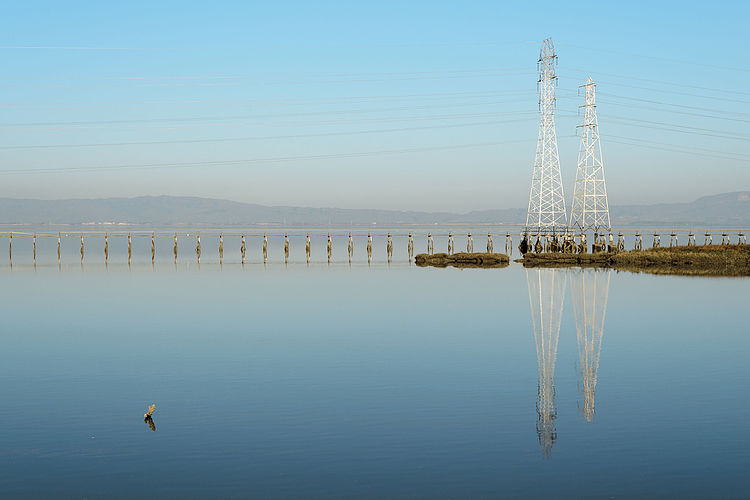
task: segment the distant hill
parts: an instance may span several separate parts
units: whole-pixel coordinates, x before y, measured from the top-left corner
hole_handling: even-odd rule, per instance
[[[145,196],[132,198],[44,200],[0,198],[0,224],[45,225],[125,224],[167,227],[190,226],[254,226],[258,225],[315,226],[358,226],[376,224],[384,226],[442,224],[480,224],[501,223],[516,225],[525,223],[526,208],[474,211],[462,214],[443,212],[397,211],[387,210],[294,207],[284,206],[267,206],[214,199],[191,197]],[[750,226],[750,190],[709,196],[687,203],[611,206],[612,223],[614,227],[638,225],[705,225]]]

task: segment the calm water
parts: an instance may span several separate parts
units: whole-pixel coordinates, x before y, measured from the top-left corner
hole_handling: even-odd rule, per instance
[[[0,352],[0,490],[5,497],[178,497],[353,498],[609,497],[748,498],[749,438],[747,431],[750,338],[747,309],[750,280],[679,278],[592,271],[526,270],[516,264],[501,270],[419,269],[398,258],[389,265],[377,259],[370,267],[361,255],[349,267],[343,241],[332,266],[316,260],[306,266],[298,244],[291,263],[239,264],[228,255],[223,266],[208,258],[199,267],[189,259],[171,264],[168,244],[152,269],[145,239],[131,268],[120,255],[105,268],[99,255],[81,264],[70,256],[59,268],[50,255],[34,269],[20,251],[14,266],[0,265],[2,321]],[[154,433],[141,417],[150,403],[157,403]]]

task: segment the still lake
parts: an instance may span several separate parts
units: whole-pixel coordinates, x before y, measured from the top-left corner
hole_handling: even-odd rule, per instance
[[[255,258],[242,267],[234,255],[221,264],[210,258],[199,266],[187,256],[176,265],[164,256],[153,267],[142,251],[131,267],[120,255],[105,267],[99,255],[81,264],[70,257],[59,267],[50,255],[34,268],[19,250],[19,263],[0,265],[2,328],[0,350],[0,494],[5,497],[163,497],[364,498],[609,497],[748,498],[750,383],[750,280],[670,277],[588,270],[527,270],[515,263],[502,270],[417,269],[401,256],[389,264],[377,259],[370,266],[360,254],[350,266],[342,249],[330,265],[318,259],[308,264],[297,254],[287,266],[277,259],[264,265]],[[142,417],[150,403],[157,404],[153,432]]]

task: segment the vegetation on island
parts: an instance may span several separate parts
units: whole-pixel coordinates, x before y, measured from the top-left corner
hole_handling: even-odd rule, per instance
[[[750,276],[750,245],[707,245],[705,246],[684,246],[664,247],[641,250],[606,252],[587,254],[545,253],[526,253],[521,261],[525,267],[551,267],[570,266],[593,267],[608,267],[619,270],[657,274],[705,276]]]
[[[460,268],[503,268],[509,265],[509,256],[501,253],[472,253],[461,252],[452,254],[443,253],[429,254],[419,254],[415,256],[415,264],[421,267],[430,266],[444,268],[449,266]]]

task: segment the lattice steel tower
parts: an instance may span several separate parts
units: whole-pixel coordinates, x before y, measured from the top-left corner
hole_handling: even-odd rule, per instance
[[[552,41],[549,37],[543,41],[538,64],[539,74],[538,88],[539,96],[540,123],[527,216],[526,229],[532,231],[560,231],[566,227],[567,220],[554,119],[555,101],[555,89],[557,82],[555,70],[557,59]]]
[[[610,219],[603,166],[596,110],[595,98],[596,84],[590,77],[578,89],[585,89],[584,93],[585,103],[581,106],[584,110],[583,121],[581,127],[581,138],[578,156],[577,170],[571,214],[570,226],[575,227],[582,231],[593,230],[610,230]]]

